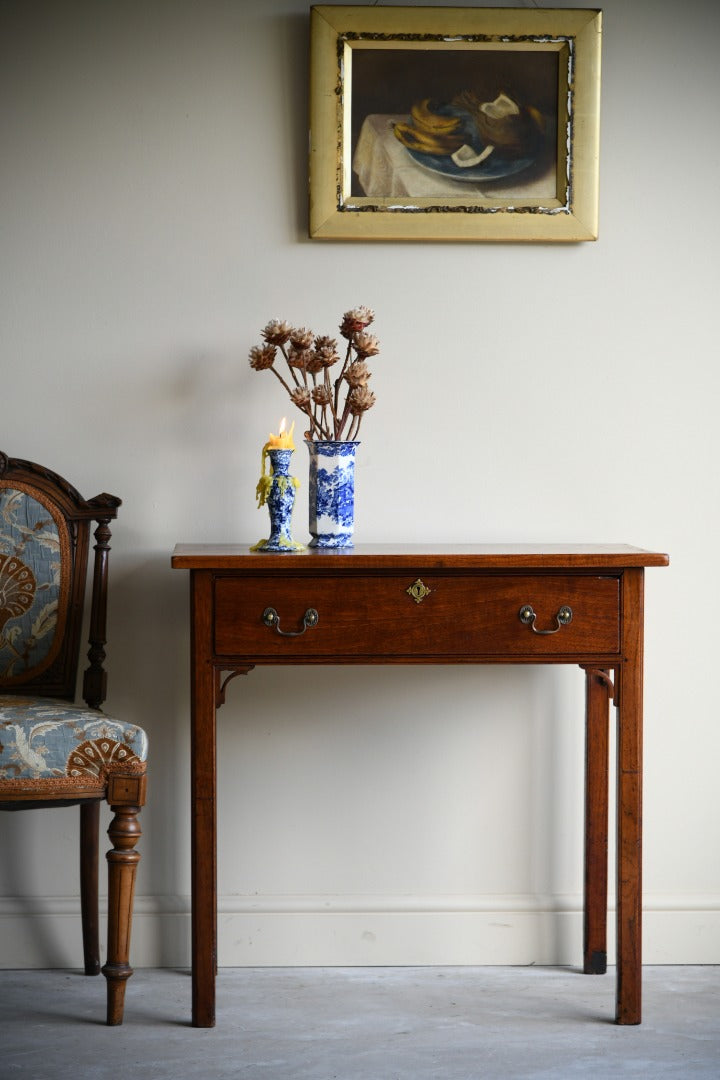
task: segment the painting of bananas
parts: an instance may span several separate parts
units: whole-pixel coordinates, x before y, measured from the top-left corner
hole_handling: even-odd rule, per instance
[[[551,7],[528,0],[512,7],[435,5],[430,1],[387,0],[387,4],[313,4],[311,11],[310,98],[310,235],[330,239],[583,240],[597,237],[601,42],[601,11]]]
[[[545,143],[547,131],[544,117],[537,108],[517,102],[504,91],[499,91],[493,100],[483,102],[473,91],[463,90],[448,103],[439,103],[427,97],[412,103],[408,120],[395,122],[393,126],[394,135],[406,148],[418,164],[452,179],[470,181],[500,179],[522,172],[533,164]]]

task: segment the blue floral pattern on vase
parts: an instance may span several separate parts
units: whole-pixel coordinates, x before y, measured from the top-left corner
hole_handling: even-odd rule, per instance
[[[359,441],[307,441],[310,458],[309,493],[309,530],[312,537],[309,546],[331,548],[352,546],[354,527],[354,481],[356,449]]]

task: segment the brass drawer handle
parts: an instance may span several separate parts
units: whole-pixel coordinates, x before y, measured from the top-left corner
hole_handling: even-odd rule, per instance
[[[307,609],[303,617],[303,622],[302,629],[294,631],[285,631],[280,628],[280,618],[276,610],[272,607],[267,607],[262,614],[262,620],[266,626],[275,629],[277,633],[283,636],[300,636],[309,628],[317,626],[319,619],[319,615],[316,609],[312,608]]]
[[[519,617],[521,622],[526,625],[530,625],[531,630],[538,635],[548,635],[556,633],[564,626],[569,625],[572,620],[573,616],[572,608],[568,605],[563,605],[558,611],[556,615],[557,626],[555,628],[546,630],[539,630],[535,625],[535,621],[537,617],[532,605],[527,604],[522,606],[519,612]]]

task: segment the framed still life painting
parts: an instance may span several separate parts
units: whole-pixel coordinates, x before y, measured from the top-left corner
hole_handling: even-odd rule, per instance
[[[601,13],[593,9],[547,9],[321,6],[311,9],[310,106],[310,235],[315,238],[498,241],[577,241],[597,239]]]

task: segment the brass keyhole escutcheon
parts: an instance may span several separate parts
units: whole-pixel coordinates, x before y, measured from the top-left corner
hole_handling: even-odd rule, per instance
[[[416,603],[420,603],[433,591],[423,583],[421,579],[418,578],[415,582],[406,589],[406,591]]]

